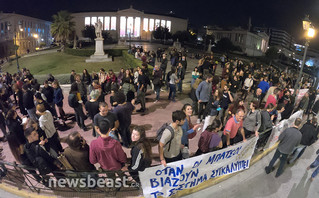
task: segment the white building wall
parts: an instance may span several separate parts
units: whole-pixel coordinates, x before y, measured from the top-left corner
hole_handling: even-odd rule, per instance
[[[154,19],[154,30],[156,27],[156,21],[159,21],[159,24],[167,26],[167,21],[171,22],[170,23],[170,30],[172,34],[178,31],[182,31],[187,30],[188,20],[174,17],[158,15],[153,14],[149,14],[130,8],[131,9],[120,10],[116,12],[89,12],[75,13],[71,15],[74,17],[74,21],[76,24],[75,28],[77,36],[80,38],[82,37],[82,31],[85,27],[85,17],[97,17],[116,16],[116,30],[108,30],[113,39],[121,39],[120,28],[120,17],[126,17],[126,24],[127,22],[127,17],[133,17],[133,32],[135,32],[131,35],[127,34],[128,32],[126,28],[126,35],[122,38],[128,38],[142,40],[151,40],[151,34],[152,34],[150,30],[146,31],[143,29],[144,25],[144,18],[148,18],[148,30],[150,26],[150,19]],[[136,18],[140,18],[140,24],[139,31],[134,31],[136,27]],[[139,32],[138,36],[135,35]]]

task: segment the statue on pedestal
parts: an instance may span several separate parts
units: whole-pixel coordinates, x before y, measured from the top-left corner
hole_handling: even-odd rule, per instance
[[[95,29],[96,37],[98,38],[102,38],[102,30],[103,26],[102,28],[103,25],[100,19],[99,19],[97,23],[95,23],[95,27],[94,25]]]

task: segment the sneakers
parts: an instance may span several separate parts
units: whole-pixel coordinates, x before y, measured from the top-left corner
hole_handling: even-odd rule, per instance
[[[199,124],[201,123],[201,120],[199,119],[198,118],[196,123]]]
[[[135,112],[144,112],[146,110],[144,109],[140,109]]]
[[[159,101],[157,100],[156,100],[152,103],[157,103]]]

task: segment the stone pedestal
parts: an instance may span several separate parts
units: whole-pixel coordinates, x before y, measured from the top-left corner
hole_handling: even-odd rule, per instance
[[[178,40],[177,38],[177,41],[173,43],[173,47],[177,49],[181,49],[181,44]]]
[[[109,58],[107,53],[106,55],[104,52],[103,45],[103,40],[105,39],[101,38],[96,38],[95,41],[95,51],[94,55],[91,55],[89,59],[86,59],[86,62],[103,62],[112,61],[112,58]]]

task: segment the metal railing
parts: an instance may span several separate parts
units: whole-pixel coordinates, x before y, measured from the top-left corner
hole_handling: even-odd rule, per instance
[[[115,178],[111,178],[117,181],[117,186],[113,184],[107,182],[110,177],[107,177],[107,175],[116,173],[113,171],[100,171],[88,172],[68,171],[70,170],[62,171],[54,171],[53,173],[43,176],[38,173],[37,169],[23,165],[8,162],[4,161],[0,161],[0,178],[1,182],[9,185],[18,187],[19,190],[27,190],[38,193],[42,192],[53,193],[59,192],[72,193],[101,193],[107,196],[115,196],[119,192],[127,192],[140,191],[139,184],[132,180],[128,181],[124,186],[122,180],[119,175]],[[90,186],[84,185],[88,183],[88,178],[95,180],[95,184]],[[97,185],[97,180],[102,180],[106,181],[103,187]],[[129,175],[128,171],[120,171],[126,178],[131,179]],[[59,183],[60,178],[68,181],[63,187]],[[82,178],[82,183],[68,182],[73,180],[78,181]]]

